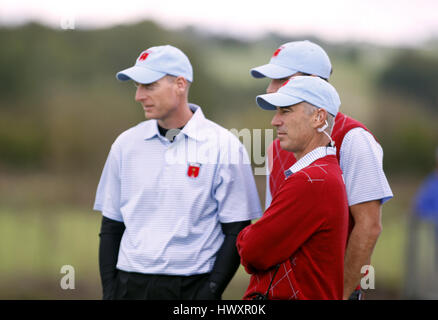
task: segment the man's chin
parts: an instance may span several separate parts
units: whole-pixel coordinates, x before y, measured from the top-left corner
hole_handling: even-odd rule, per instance
[[[145,111],[144,114],[146,119],[150,120],[153,119],[157,119],[157,116],[150,112]]]
[[[284,150],[289,152],[293,152],[291,146],[283,140],[284,141],[280,140],[280,148]]]

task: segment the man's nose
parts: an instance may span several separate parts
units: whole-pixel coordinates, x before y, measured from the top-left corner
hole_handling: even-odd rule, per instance
[[[279,116],[279,115],[278,111],[277,111],[272,119],[271,124],[272,126],[277,127],[281,126],[282,124],[282,122]]]
[[[135,101],[140,102],[145,100],[146,98],[147,100],[147,93],[141,85],[140,84],[137,88],[135,96]]]
[[[277,86],[275,82],[274,84],[274,81],[271,81],[268,86],[266,90],[266,94],[267,92],[268,94],[277,92],[278,88],[278,84]]]

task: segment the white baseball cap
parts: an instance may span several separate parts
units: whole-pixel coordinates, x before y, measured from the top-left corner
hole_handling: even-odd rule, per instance
[[[122,81],[133,80],[139,83],[148,84],[156,81],[167,75],[178,76],[182,76],[188,81],[193,82],[193,70],[190,62],[186,55],[179,49],[170,45],[160,46],[152,47],[142,52],[137,59],[134,66],[118,72],[116,76],[118,80]]]
[[[257,104],[262,108],[266,110],[276,110],[277,107],[288,107],[300,103],[304,101],[313,105],[316,107],[324,109],[329,113],[335,117],[339,109],[341,102],[338,94],[335,88],[326,81],[318,77],[310,76],[296,76],[288,80],[277,92],[268,94],[258,95],[256,99]]]
[[[251,75],[256,78],[260,78],[267,77],[273,79],[279,79],[287,77],[299,72],[311,75],[316,75],[325,79],[329,79],[332,69],[330,60],[326,52],[318,45],[305,39],[304,41],[296,41],[283,44],[275,51],[269,63],[255,68],[251,69]]]

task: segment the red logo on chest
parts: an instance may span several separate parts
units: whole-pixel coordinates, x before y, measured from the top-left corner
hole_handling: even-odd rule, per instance
[[[201,165],[202,164],[196,163],[189,163],[189,165],[187,173],[188,177],[192,178],[196,178],[198,177]]]

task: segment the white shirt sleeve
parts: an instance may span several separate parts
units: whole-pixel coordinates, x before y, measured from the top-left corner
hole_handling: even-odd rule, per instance
[[[380,145],[369,132],[361,128],[354,128],[347,133],[343,140],[340,151],[340,166],[343,172],[347,193],[349,206],[364,202],[375,200],[381,200],[382,204],[392,198],[393,195],[383,169],[383,151]]]
[[[220,223],[228,223],[255,219],[260,217],[262,213],[260,202],[249,158],[245,148],[241,144],[240,149],[240,159],[244,160],[236,164],[231,163],[219,165],[218,175],[216,179],[216,186],[214,192],[214,196],[218,204],[218,214]]]
[[[123,218],[120,209],[120,204],[121,188],[119,170],[120,166],[117,151],[116,153],[115,148],[113,145],[106,161],[96,193],[96,197],[94,205],[94,210],[101,211],[104,216],[110,219],[123,222]]]

